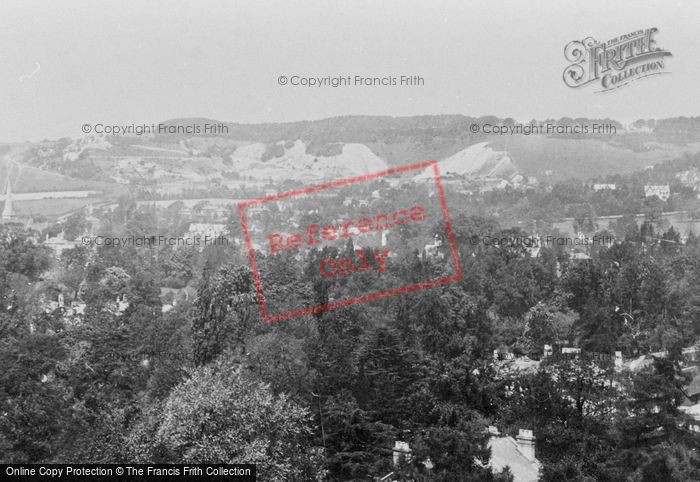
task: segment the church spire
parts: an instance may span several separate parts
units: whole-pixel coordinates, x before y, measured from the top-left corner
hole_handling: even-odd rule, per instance
[[[5,192],[5,200],[4,207],[2,213],[2,220],[11,220],[15,219],[16,215],[13,207],[12,198],[11,184],[9,175],[8,175]]]

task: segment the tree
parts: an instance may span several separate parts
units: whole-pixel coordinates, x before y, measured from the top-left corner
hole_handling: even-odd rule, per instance
[[[219,269],[218,273],[203,277],[194,306],[195,314],[192,333],[193,339],[195,364],[202,365],[210,362],[227,348],[238,350],[245,354],[246,335],[252,327],[257,310],[250,269],[228,265]]]
[[[63,228],[65,235],[65,239],[72,241],[85,232],[85,231],[90,225],[82,211],[69,215],[69,217],[64,221]]]
[[[545,344],[552,344],[557,340],[553,314],[544,303],[539,303],[530,309],[525,318],[526,322],[525,331],[523,335],[528,355],[532,358],[538,359],[541,355]]]
[[[320,468],[310,444],[312,429],[309,411],[291,400],[284,394],[273,394],[269,386],[244,373],[237,363],[221,358],[209,365],[192,371],[190,379],[175,387],[164,403],[162,413],[155,424],[153,437],[147,445],[147,452],[139,457],[143,460],[153,460],[154,450],[158,449],[163,460],[172,463],[256,463],[260,480],[315,480],[320,473]]]
[[[4,272],[15,273],[25,276],[30,279],[35,279],[50,266],[50,250],[46,247],[35,242],[30,233],[22,229],[16,229],[10,226],[6,226],[0,225],[0,275]]]
[[[74,248],[65,250],[61,254],[61,261],[62,273],[60,279],[73,293],[73,300],[77,299],[78,293],[81,285],[85,279],[86,273],[86,269],[89,257],[89,249],[85,246],[77,246]]]
[[[655,358],[651,366],[631,376],[625,383],[627,396],[620,399],[614,426],[619,449],[607,464],[607,471],[614,477],[631,474],[631,480],[649,481],[664,480],[675,481],[696,480],[700,479],[700,458],[698,452],[700,445],[696,435],[688,430],[686,417],[677,409],[684,399],[683,388],[688,382],[688,375],[683,373],[676,354],[665,358]]]
[[[71,422],[70,404],[65,402],[70,399],[70,390],[61,383],[45,383],[43,377],[56,371],[58,363],[64,355],[64,349],[56,336],[44,334],[30,335],[26,333],[15,338],[3,338],[0,344],[0,363],[3,368],[0,372],[0,439],[4,439],[8,449],[0,455],[0,461],[7,463],[27,463],[47,461],[59,451],[62,434]]]
[[[358,386],[357,395],[361,405],[373,419],[379,420],[400,429],[410,419],[413,409],[410,398],[413,393],[414,384],[418,377],[416,369],[417,359],[415,353],[405,347],[397,333],[387,328],[380,328],[368,334],[368,339],[362,343],[358,353],[358,375],[357,382]]]
[[[578,357],[555,356],[545,359],[537,372],[514,373],[506,377],[508,387],[498,414],[500,423],[515,430],[524,427],[532,427],[536,435],[538,459],[543,463],[543,481],[572,480],[610,480],[600,477],[599,463],[607,459],[614,444],[609,433],[617,390],[609,385],[610,363],[600,365],[597,361]]]

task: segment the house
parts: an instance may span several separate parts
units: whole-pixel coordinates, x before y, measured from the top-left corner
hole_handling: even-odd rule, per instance
[[[561,353],[567,355],[577,355],[581,353],[581,349],[577,347],[562,347],[561,349]]]
[[[212,220],[217,219],[225,219],[228,213],[228,209],[226,207],[218,205],[211,205],[201,208],[201,215],[204,219],[208,219]]]
[[[511,185],[507,180],[493,177],[486,177],[481,180],[479,191],[481,193],[490,192],[494,190],[502,190]]]
[[[488,430],[491,436],[487,445],[491,450],[491,456],[489,467],[495,472],[501,472],[505,467],[509,467],[512,474],[514,482],[536,482],[539,478],[540,464],[535,455],[535,438],[532,430],[524,429],[520,429],[516,438],[501,435],[496,427],[490,426]]]
[[[394,467],[398,466],[402,461],[410,462],[413,457],[412,451],[408,443],[408,442],[396,440],[392,451]],[[399,480],[395,472],[391,472],[380,478],[374,478],[379,482],[393,482]],[[434,465],[430,458],[428,457],[421,463],[428,472],[433,469]]]
[[[690,187],[697,191],[700,186],[700,171],[694,167],[693,169],[684,171],[676,174],[675,176],[680,182],[683,186]]]
[[[682,372],[692,376],[690,382],[684,386],[683,392],[686,397],[684,403],[685,406],[697,404],[700,402],[700,377],[697,376],[700,369],[700,360],[698,346],[694,345],[682,349]],[[656,352],[640,356],[633,359],[623,360],[621,352],[615,351],[615,364],[616,370],[621,371],[637,372],[649,368],[653,365],[655,358],[663,358],[668,356],[667,351]]]
[[[505,373],[529,372],[531,373],[535,372],[539,369],[541,362],[537,360],[532,359],[527,356],[516,356],[508,351],[498,350],[494,350],[494,365],[497,371]]]
[[[613,191],[616,190],[616,184],[596,183],[594,184],[593,185],[593,190],[596,192],[604,190],[609,190]]]
[[[66,325],[79,325],[82,321],[82,315],[84,315],[86,304],[85,302],[74,300],[69,303],[65,300],[63,293],[58,293],[56,300],[50,300],[48,301],[42,296],[40,303],[45,313],[57,313]],[[30,324],[30,330],[32,333],[34,329],[33,324]]]
[[[588,255],[584,253],[580,252],[571,252],[569,255],[569,259],[573,261],[582,261],[591,260],[592,258]]]
[[[541,251],[542,245],[541,247],[542,241],[542,236],[536,233],[529,238],[525,240],[526,242],[525,244],[527,252],[529,253],[530,257],[535,258],[539,256]]]
[[[649,197],[656,196],[661,200],[665,202],[669,199],[670,195],[670,188],[668,184],[663,185],[645,185],[644,188],[645,193],[645,197]]]
[[[522,175],[517,173],[512,175],[510,179],[510,183],[516,186],[517,186],[524,183],[526,178]]]
[[[190,286],[183,288],[176,288],[160,287],[160,296],[162,304],[162,312],[166,313],[172,310],[179,303],[187,301],[196,297],[196,289]]]
[[[225,224],[215,223],[194,223],[194,222],[189,225],[187,236],[192,237],[198,237],[204,240],[205,238],[212,239],[225,234],[227,228]]]
[[[700,403],[695,405],[687,406],[683,406],[679,407],[679,411],[680,410],[693,420],[689,422],[688,427],[690,430],[697,433],[700,432]]]
[[[406,461],[410,461],[412,457],[412,452],[410,448],[408,443],[404,441],[399,441],[397,440],[393,449],[393,464],[398,465],[402,456]]]
[[[77,243],[76,241],[72,241],[66,240],[64,236],[64,232],[60,232],[56,237],[50,238],[48,232],[43,244],[51,249],[54,253],[57,258],[60,258],[62,252],[68,249],[72,249],[76,247]]]
[[[431,244],[426,244],[424,247],[424,252],[426,257],[431,258],[440,259],[444,258],[444,254],[441,249],[443,244],[442,240],[439,235],[435,235],[435,242]]]
[[[551,344],[544,344],[543,353],[543,358],[548,358],[546,357],[552,356],[553,352],[553,348]]]
[[[698,366],[691,366],[689,367],[685,367],[681,370],[684,374],[688,374],[692,376],[690,383],[684,387],[684,393],[686,397],[686,403],[690,403],[694,404],[700,402],[700,377],[698,377]]]

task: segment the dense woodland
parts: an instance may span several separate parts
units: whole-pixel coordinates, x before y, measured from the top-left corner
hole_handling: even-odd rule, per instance
[[[0,226],[0,460],[5,463],[60,462],[256,462],[261,480],[360,480],[392,472],[392,448],[396,440],[408,441],[415,456],[395,470],[406,480],[511,480],[508,472],[493,474],[488,468],[488,424],[514,435],[521,428],[534,429],[543,481],[700,480],[699,439],[680,410],[690,381],[681,349],[694,345],[700,331],[700,239],[692,235],[684,245],[674,229],[657,230],[626,217],[614,246],[592,250],[590,260],[572,260],[563,248],[544,247],[535,258],[522,245],[494,246],[478,241],[486,234],[515,237],[528,234],[487,213],[477,214],[454,208],[453,225],[464,276],[460,282],[268,325],[261,323],[246,254],[237,244],[194,249],[77,246],[56,259],[38,235],[10,225]],[[382,275],[312,282],[309,259],[293,264],[269,258],[260,268],[278,296],[292,306],[341,296],[361,282],[368,293],[382,287]],[[522,203],[545,209],[548,203],[634,213],[659,200],[645,201],[622,188],[614,193],[593,193],[583,182],[574,190],[563,185],[538,193],[495,193],[478,202],[516,212],[533,212]],[[104,234],[146,236],[159,232],[182,233],[182,220],[174,213],[165,219],[125,198],[113,212],[100,213]],[[450,271],[449,258],[428,258],[419,251],[401,253],[399,274],[407,283]],[[622,373],[614,371],[612,355],[617,350],[626,358],[666,351],[645,369]],[[66,315],[66,307],[46,310],[47,300],[56,300],[59,293],[86,306],[77,323]],[[494,350],[542,361],[534,371],[511,370],[507,360],[494,360]],[[576,346],[599,357],[543,357],[544,344]],[[192,291],[164,313],[161,287]],[[74,236],[87,228],[78,217],[64,225]],[[325,249],[323,257],[342,257],[342,249]],[[239,232],[235,212],[229,220],[232,236]],[[127,309],[119,311],[116,299],[129,300]],[[627,197],[635,206],[619,209]],[[422,464],[428,457],[434,465],[430,471]],[[590,214],[580,214],[582,229]]]

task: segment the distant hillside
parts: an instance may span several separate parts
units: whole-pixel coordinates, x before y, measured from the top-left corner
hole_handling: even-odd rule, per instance
[[[502,136],[471,132],[470,125],[514,123],[513,119],[503,119],[492,116],[474,117],[459,115],[426,115],[409,117],[365,116],[346,116],[320,120],[272,124],[249,124],[227,123],[229,129],[228,138],[265,144],[269,150],[274,143],[301,140],[305,143],[308,154],[326,156],[339,153],[340,146],[346,143],[363,144],[391,167],[429,159],[447,159],[478,143],[487,142],[494,150],[503,152],[510,157],[517,170],[527,175],[540,175],[551,170],[557,178],[574,177],[589,177],[594,173],[623,173],[700,150],[700,117],[637,121],[627,129],[619,123],[608,119],[563,118],[543,121],[559,125],[609,123],[618,127],[615,135],[514,135]],[[164,123],[185,125],[216,121],[201,119],[175,119]]]
[[[105,188],[105,183],[103,182],[72,178],[55,170],[49,170],[34,166],[29,161],[37,147],[27,143],[20,144],[5,144],[0,151],[0,190],[3,194],[8,176],[12,183],[13,191],[17,193],[26,192],[55,191],[82,190],[101,190]]]
[[[485,135],[482,130],[473,134],[471,126],[514,124],[515,120],[486,116],[478,118],[460,115],[428,115],[410,117],[366,116],[346,116],[320,120],[272,124],[227,123],[229,131],[226,135],[90,136],[31,144],[25,143],[0,146],[0,180],[12,169],[23,166],[15,187],[16,191],[99,189],[109,186],[136,187],[146,193],[176,195],[185,189],[194,190],[219,186],[223,191],[249,183],[279,183],[289,180],[306,183],[367,173],[426,160],[440,160],[445,172],[478,177],[490,176],[507,177],[517,173],[555,181],[570,178],[586,178],[631,172],[665,161],[700,152],[700,117],[637,121],[626,128],[610,119],[552,119],[544,121],[562,126],[575,124],[610,123],[617,127],[615,135]],[[162,121],[166,124],[187,126],[218,122],[210,119],[184,118]]]
[[[494,149],[506,151],[523,174],[541,177],[548,171],[552,171],[551,180],[555,181],[572,178],[585,179],[613,174],[625,174],[656,164],[681,157],[685,154],[700,153],[700,142],[685,144],[670,144],[650,143],[645,151],[634,151],[611,142],[607,142],[597,139],[564,139],[551,137],[529,136],[513,136],[506,138],[495,139],[491,144]]]
[[[454,174],[481,178],[486,177],[507,177],[517,172],[518,169],[510,157],[506,152],[494,150],[489,142],[481,142],[468,147],[451,156],[440,160],[440,172],[444,175],[454,175]],[[420,178],[430,178],[432,174],[425,172],[418,176]]]

